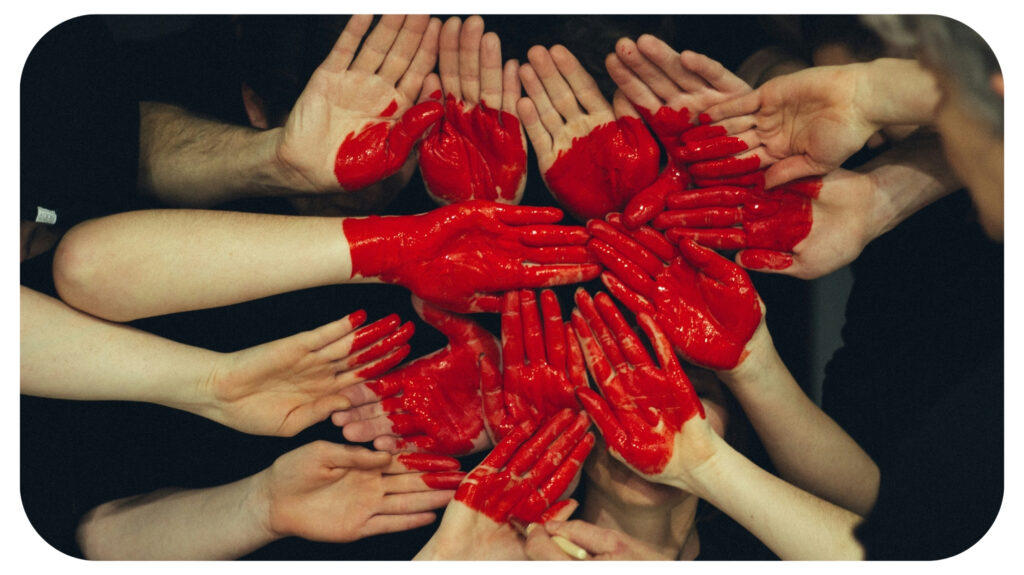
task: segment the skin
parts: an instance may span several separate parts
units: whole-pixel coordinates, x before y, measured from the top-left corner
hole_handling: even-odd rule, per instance
[[[217,487],[188,490],[170,489],[109,502],[89,512],[78,528],[78,540],[87,558],[114,560],[217,560],[238,558],[280,538],[294,536],[316,541],[343,543],[378,534],[402,531],[429,524],[436,518],[434,510],[447,505],[464,473],[458,472],[458,460],[439,457],[411,462],[359,447],[316,441],[282,455],[267,469],[239,481]]]

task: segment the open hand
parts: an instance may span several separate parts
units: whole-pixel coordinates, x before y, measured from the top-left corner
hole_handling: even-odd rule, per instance
[[[360,443],[372,441],[376,449],[391,452],[413,451],[458,456],[484,450],[492,445],[485,429],[480,392],[481,358],[494,363],[500,362],[500,352],[497,339],[483,328],[466,318],[449,313],[414,298],[414,306],[421,318],[447,336],[450,342],[444,348],[408,363],[378,379],[345,389],[341,394],[350,401],[354,408],[332,414],[332,422],[342,427],[347,440]]]
[[[521,200],[526,180],[526,139],[515,108],[521,93],[517,61],[511,60],[502,67],[500,40],[494,32],[484,33],[484,21],[478,16],[471,16],[464,23],[456,16],[446,21],[440,32],[439,71],[442,91],[434,91],[427,96],[434,100],[443,99],[444,115],[430,130],[419,144],[419,168],[428,192],[439,205],[477,199],[517,205]]]

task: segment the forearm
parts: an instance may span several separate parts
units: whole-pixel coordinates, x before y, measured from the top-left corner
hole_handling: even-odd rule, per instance
[[[210,376],[220,354],[171,341],[124,325],[107,322],[72,309],[61,301],[21,286],[21,332],[20,336],[21,392],[29,395],[76,400],[113,400],[150,402],[202,414],[211,404],[201,391],[204,380]]]
[[[763,323],[753,338],[758,350],[748,357],[735,370],[719,372],[719,376],[737,399],[760,439],[780,476],[794,485],[841,507],[863,515],[872,508],[877,496],[879,481],[879,468],[863,449],[807,396],[777,354]]]
[[[188,490],[164,490],[141,496],[122,499],[106,503],[91,511],[78,527],[79,545],[86,558],[98,560],[222,560],[239,558],[277,539],[264,525],[261,504],[255,488],[256,475],[236,482],[211,488]]]
[[[125,321],[157,315],[228,305],[301,289],[344,282],[351,278],[350,251],[339,219],[198,210],[147,210],[119,214],[85,222],[69,231],[57,248],[54,264],[54,279],[61,298],[73,307],[112,321]]]
[[[783,560],[858,560],[864,558],[864,551],[853,532],[862,519],[856,514],[812,495],[784,481],[762,469],[736,451],[717,435],[712,440],[717,444],[715,455],[692,473],[690,489],[743,526]]]
[[[912,59],[881,58],[867,63],[850,64],[861,74],[857,98],[867,121],[879,127],[895,125],[928,125],[934,123],[941,95],[934,76],[917,61]]]
[[[263,131],[197,117],[182,108],[157,102],[141,102],[140,107],[140,135],[139,184],[142,191],[172,207],[209,207],[242,197],[292,194],[297,193],[284,183],[284,177],[276,156],[276,148],[279,130]]]
[[[919,130],[914,134],[899,142],[893,147],[855,170],[871,177],[875,191],[875,208],[871,216],[873,232],[872,237],[878,237],[894,228],[917,211],[961,188],[961,183],[945,158],[940,137],[930,130]]]

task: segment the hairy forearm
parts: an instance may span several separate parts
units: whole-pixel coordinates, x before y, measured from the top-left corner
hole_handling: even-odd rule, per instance
[[[58,300],[21,286],[21,332],[20,336],[21,392],[28,395],[75,400],[113,400],[150,402],[202,414],[212,403],[202,392],[204,380],[210,376],[220,354],[169,340],[123,325],[108,322],[75,310]]]
[[[198,117],[177,106],[154,102],[142,102],[140,106],[140,136],[139,183],[141,191],[172,207],[209,207],[244,197],[272,195],[286,195],[293,192],[285,185],[276,155],[276,144],[279,130],[262,131]]]
[[[817,497],[786,482],[762,469],[730,447],[724,440],[715,435],[714,440],[717,444],[716,454],[692,473],[692,489],[701,497],[732,518],[748,530],[783,560],[856,560],[864,558],[864,549],[854,536],[854,529],[863,520],[860,516]]]
[[[742,407],[780,476],[794,485],[843,508],[864,515],[872,508],[877,497],[879,478],[879,468],[863,449],[807,396],[776,353],[766,329],[763,324],[755,336],[758,352],[751,354],[737,369],[718,373]]]
[[[123,213],[86,222],[70,230],[58,247],[54,263],[54,280],[62,299],[80,310],[113,321],[128,321],[144,317],[228,305],[296,290],[348,281],[352,275],[349,248],[342,231],[341,219],[257,214],[200,210],[147,210]]]
[[[216,487],[191,490],[164,490],[141,496],[122,499],[106,503],[91,511],[81,522],[78,529],[79,544],[86,558],[101,560],[221,560],[238,558],[271,542],[276,538],[263,524],[259,498],[254,487],[256,475],[236,482]]]

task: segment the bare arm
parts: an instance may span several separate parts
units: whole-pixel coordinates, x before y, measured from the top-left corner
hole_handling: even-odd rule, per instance
[[[338,219],[301,217],[198,210],[150,210],[124,213],[86,222],[69,231],[57,248],[53,272],[59,294],[69,305],[112,321],[123,321],[176,312],[222,306],[305,288],[344,282],[351,277],[348,247]]]

